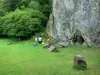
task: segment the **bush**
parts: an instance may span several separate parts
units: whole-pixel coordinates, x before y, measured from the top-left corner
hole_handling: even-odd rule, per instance
[[[50,2],[52,0],[45,0],[47,1],[39,0],[4,0],[0,1],[0,17],[1,15],[0,22],[0,35],[14,36],[19,37],[32,35],[30,34],[35,33],[42,31],[46,30],[43,28],[46,27],[47,22],[49,18],[49,14],[52,12],[50,12],[51,8],[50,10],[51,7]]]
[[[3,21],[1,17],[0,18],[0,35],[3,35],[3,24],[2,26],[3,22]]]
[[[37,10],[28,9],[27,8],[28,12],[25,10],[21,10],[17,9],[17,10],[13,12],[6,15],[7,16],[2,17],[2,21],[1,24],[3,21],[3,24],[2,24],[4,28],[3,34],[5,35],[12,36],[19,36],[17,37],[23,36],[27,36],[38,31],[39,31],[39,30],[41,27],[41,20],[43,17],[41,12]]]

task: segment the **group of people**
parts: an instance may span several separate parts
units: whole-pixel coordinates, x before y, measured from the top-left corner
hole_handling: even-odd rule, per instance
[[[44,41],[42,37],[40,35],[39,37],[35,37],[35,42],[34,46],[37,46],[39,42],[39,44],[44,44]]]

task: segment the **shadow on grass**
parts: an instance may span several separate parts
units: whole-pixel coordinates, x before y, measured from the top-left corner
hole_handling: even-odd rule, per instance
[[[82,67],[77,67],[73,66],[73,69],[76,70],[83,71],[87,71],[89,69]]]

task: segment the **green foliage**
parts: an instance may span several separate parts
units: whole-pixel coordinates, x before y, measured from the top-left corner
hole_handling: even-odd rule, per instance
[[[4,0],[3,3],[3,7],[4,11],[14,11],[17,7],[20,1],[21,0]]]
[[[38,2],[43,6],[46,4],[50,4],[51,3],[49,2],[53,0],[45,0],[46,1],[42,0],[34,0]]]
[[[28,3],[29,4],[31,0],[20,0],[19,4],[18,5],[19,9],[20,8],[24,6],[25,8],[28,7]]]
[[[0,35],[14,36],[18,37],[23,36],[28,36],[32,34],[32,33],[36,33],[41,31],[42,29],[43,31],[43,27],[46,26],[48,18],[49,18],[50,10],[51,10],[50,7],[50,3],[49,1],[51,0],[42,1],[44,0],[2,0],[2,1],[0,0],[0,16],[4,16],[0,18]]]
[[[0,0],[0,16],[3,16],[4,15],[2,3],[4,3]]]
[[[3,25],[3,21],[0,16],[0,35],[3,35],[3,26],[2,23]]]
[[[26,12],[28,11],[24,10],[23,11],[18,9],[14,12],[12,12],[3,17],[2,16],[2,21],[5,21],[3,23],[4,29],[3,33],[5,34],[3,35],[14,36],[19,36],[17,37],[23,36],[27,36],[33,33],[38,32],[41,27],[41,22],[42,16],[43,16],[41,12],[37,10],[27,9],[27,10],[31,12]]]
[[[39,4],[41,5],[41,11],[42,11],[44,16],[45,16],[43,20],[42,21],[43,26],[45,27],[49,18],[50,12],[51,14],[52,6],[52,0],[44,0],[46,1],[40,0],[34,0],[40,3]]]
[[[48,4],[46,4],[45,6],[44,4],[43,12],[45,16],[49,16],[50,12],[50,8]]]
[[[38,4],[37,2],[33,0],[34,1],[30,1],[30,3],[28,5],[29,8],[35,9],[39,9],[40,10],[39,2]]]

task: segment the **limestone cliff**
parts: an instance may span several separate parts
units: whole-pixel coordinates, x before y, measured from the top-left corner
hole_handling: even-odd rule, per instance
[[[57,40],[58,44],[61,45],[67,46],[70,40],[75,44],[79,43],[80,44],[86,43],[87,45],[92,46],[99,46],[100,44],[100,0],[53,0],[53,9],[52,11],[53,15],[52,13],[53,18],[52,23],[53,26],[50,27],[53,27],[50,33],[51,35],[52,33],[53,38]],[[47,25],[49,26],[52,24]]]

